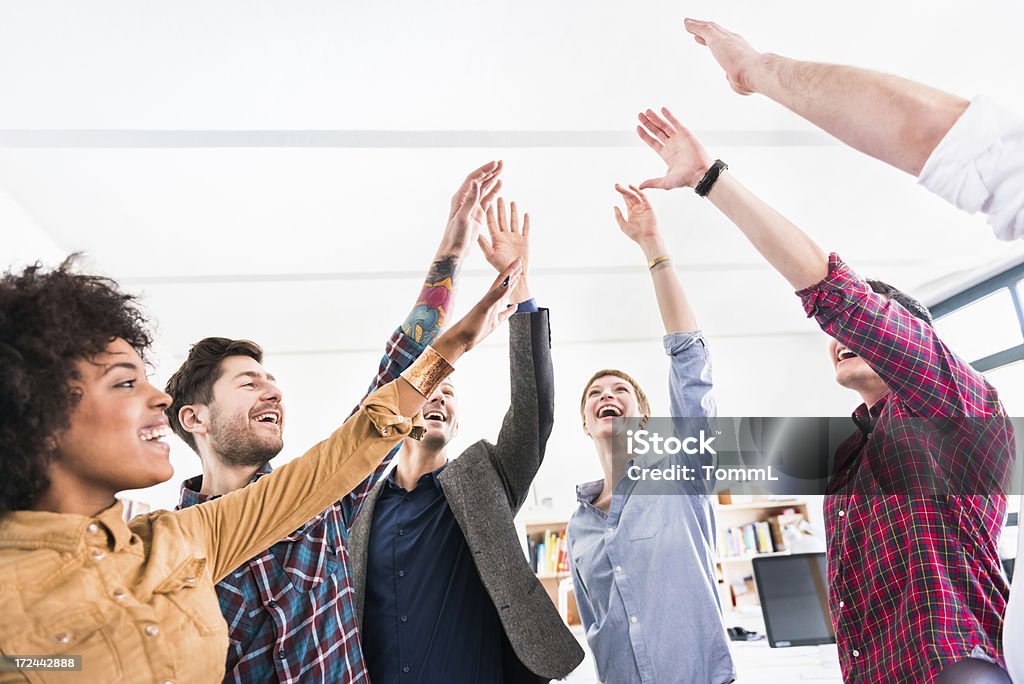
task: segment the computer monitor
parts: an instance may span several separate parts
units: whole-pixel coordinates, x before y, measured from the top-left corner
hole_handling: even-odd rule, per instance
[[[757,558],[753,558],[753,568],[766,628],[769,645],[774,648],[835,643],[835,635],[828,607],[827,580],[825,554],[819,552]]]

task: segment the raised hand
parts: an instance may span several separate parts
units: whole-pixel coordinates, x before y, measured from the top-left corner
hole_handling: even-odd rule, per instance
[[[508,216],[503,198],[498,197],[497,207],[491,206],[487,212],[487,223],[490,240],[482,234],[478,236],[478,243],[488,262],[499,272],[503,270],[515,260],[520,259],[523,265],[523,272],[516,290],[513,294],[514,301],[518,303],[531,299],[527,279],[529,263],[530,216],[524,212],[520,226],[518,209],[515,202],[510,203]]]
[[[696,20],[687,18],[684,22],[685,29],[694,36],[696,42],[709,48],[712,55],[723,69],[733,90],[742,95],[750,95],[755,91],[750,77],[761,61],[763,55],[757,51],[741,36],[727,30],[712,22]]]
[[[509,204],[510,215],[507,216],[504,200],[500,196],[497,200],[497,211],[494,206],[488,208],[486,216],[490,240],[481,233],[477,238],[479,246],[488,262],[499,272],[518,258],[523,259],[523,271],[528,273],[529,251],[530,217],[528,213],[524,213],[521,227],[519,223],[518,207],[514,201]]]
[[[502,161],[491,161],[470,173],[452,198],[448,223],[422,288],[412,309],[401,327],[404,333],[423,346],[431,343],[445,325],[447,313],[452,310],[459,271],[475,237],[479,232],[485,218],[487,209],[501,186],[499,175],[502,169]]]
[[[713,161],[693,134],[679,122],[667,108],[662,108],[663,118],[650,109],[640,113],[639,118],[642,125],[637,126],[638,135],[665,161],[668,168],[663,177],[645,180],[640,186],[641,189],[656,188],[665,190],[682,187],[695,187],[710,167]]]
[[[641,248],[648,263],[660,312],[666,333],[692,331],[697,329],[695,318],[670,259],[670,255],[659,231],[653,209],[643,192],[632,184],[627,188],[616,183],[615,189],[624,197],[628,212],[624,217],[619,207],[615,206],[615,217],[622,231]]]
[[[643,245],[660,237],[655,215],[651,206],[645,195],[637,187],[630,185],[628,189],[616,183],[615,188],[625,200],[627,208],[627,216],[624,216],[618,206],[614,207],[615,216],[620,228],[625,235],[638,244]]]
[[[511,296],[523,273],[523,266],[521,260],[518,259],[501,271],[483,298],[461,319],[453,325],[434,342],[434,348],[446,358],[452,361],[471,349],[484,339],[514,313],[518,310]]]
[[[468,252],[475,238],[482,228],[486,219],[486,213],[501,187],[500,174],[503,168],[503,162],[499,160],[489,162],[470,173],[463,182],[452,198],[447,227],[438,254],[452,255],[461,260]]]

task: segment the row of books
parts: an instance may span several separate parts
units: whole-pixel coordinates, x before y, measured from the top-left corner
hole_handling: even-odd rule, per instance
[[[720,556],[725,558],[750,556],[758,554],[778,552],[785,549],[777,515],[766,521],[753,522],[740,526],[720,530],[718,543]]]
[[[528,539],[528,552],[531,565],[536,574],[552,574],[569,572],[569,560],[565,531],[564,529],[559,533],[547,530],[541,535],[531,535]]]

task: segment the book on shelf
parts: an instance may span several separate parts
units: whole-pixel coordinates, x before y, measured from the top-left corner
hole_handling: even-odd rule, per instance
[[[782,534],[783,522],[779,520],[782,516],[772,516],[768,520],[751,522],[743,525],[726,528],[719,533],[719,555],[723,558],[741,558],[761,554],[781,552],[786,550]]]
[[[566,537],[566,533],[564,529],[557,532],[546,529],[541,535],[531,535],[528,539],[528,549],[531,565],[534,572],[540,575],[552,575],[569,572],[569,561]]]

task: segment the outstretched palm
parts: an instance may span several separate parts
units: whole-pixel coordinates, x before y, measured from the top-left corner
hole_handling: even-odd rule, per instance
[[[623,215],[618,206],[614,208],[615,216],[620,228],[626,236],[635,242],[640,243],[658,237],[658,231],[656,218],[652,208],[645,195],[637,187],[630,185],[628,189],[616,183],[615,188],[623,197],[627,206],[627,216]]]
[[[501,187],[500,174],[504,164],[500,161],[492,161],[471,172],[464,181],[452,198],[448,224],[446,229],[445,240],[446,251],[460,255],[465,255],[485,223],[487,211]]]
[[[528,272],[530,223],[529,213],[524,214],[521,227],[516,202],[510,202],[510,215],[506,216],[505,204],[502,198],[497,199],[497,213],[492,206],[487,210],[487,223],[490,241],[482,235],[478,235],[478,242],[487,260],[496,270],[501,271],[518,258],[523,259],[523,273]]]
[[[664,176],[647,180],[640,184],[640,189],[655,188],[666,190],[681,187],[695,187],[712,164],[712,160],[694,135],[677,120],[667,108],[662,108],[663,117],[649,109],[639,114],[641,125],[637,127],[638,135],[666,162],[667,168]]]
[[[730,85],[734,91],[742,95],[749,95],[755,92],[750,82],[750,72],[762,56],[741,35],[728,31],[715,23],[687,18],[684,23],[686,30],[693,35],[696,42],[709,48],[714,58],[724,70]]]

